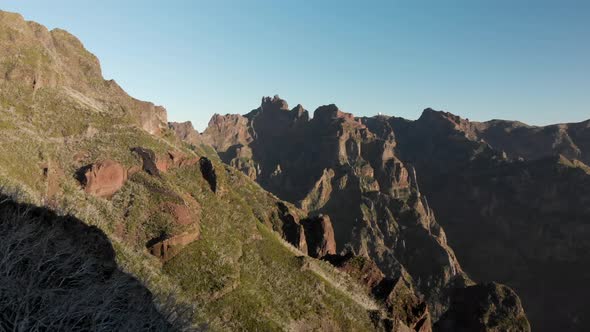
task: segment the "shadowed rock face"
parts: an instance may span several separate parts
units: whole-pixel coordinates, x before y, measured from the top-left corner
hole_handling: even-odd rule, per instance
[[[483,140],[495,149],[505,152],[509,158],[515,159],[519,157],[530,160],[553,156],[559,154],[563,155],[567,158],[580,160],[587,164],[590,163],[590,120],[578,123],[559,124],[541,127],[533,126],[529,126],[519,122],[513,121],[494,120],[486,122],[473,124],[477,131],[477,137]]]
[[[497,120],[483,123],[473,123],[452,114],[427,109],[417,121],[408,121],[400,118],[376,117],[362,120],[383,138],[395,134],[397,144],[396,151],[400,158],[416,167],[421,192],[428,195],[429,202],[449,236],[449,241],[466,271],[477,280],[502,282],[513,288],[520,295],[534,331],[580,331],[589,323],[586,319],[590,314],[585,303],[588,275],[586,267],[590,261],[588,244],[590,212],[589,169],[583,162],[555,154],[561,153],[583,159],[587,158],[585,151],[588,122],[542,127],[530,127],[521,123]],[[504,262],[501,264],[490,264],[486,262]]]
[[[139,147],[135,147],[131,150],[140,157],[142,161],[142,169],[147,173],[153,176],[160,176],[160,170],[157,165],[156,155],[152,150]]]
[[[498,331],[512,331],[517,332],[521,331],[525,332],[531,330],[518,296],[508,287],[494,283],[487,283],[456,290],[449,310],[443,316],[435,326],[435,331],[447,332]]]
[[[216,192],[217,188],[217,178],[214,167],[210,160],[209,159],[205,157],[201,157],[199,161],[200,167],[201,172],[204,179],[208,182],[210,187],[213,192]]]
[[[451,249],[446,242],[446,237],[426,199],[419,189],[415,169],[405,165],[395,152],[397,141],[390,124],[385,121],[364,122],[332,105],[322,106],[316,110],[312,119],[300,105],[290,110],[285,102],[276,96],[263,98],[261,106],[244,116],[236,115],[214,116],[202,136],[203,141],[212,144],[225,162],[238,168],[280,198],[292,202],[311,214],[323,214],[329,216],[333,226],[337,252],[346,251],[371,257],[388,278],[397,279],[406,271],[417,292],[425,297],[435,319],[444,312],[449,303],[449,290],[470,283]]]
[[[306,239],[308,250],[308,255],[312,257],[322,257],[329,254],[336,254],[336,244],[332,224],[328,216],[321,215],[302,220],[302,224],[305,231]]]
[[[432,326],[428,309],[426,303],[415,295],[410,277],[405,271],[396,279],[386,278],[384,274],[375,263],[369,257],[357,256],[350,253],[344,255],[328,255],[323,258],[339,269],[347,273],[361,284],[366,286],[368,290],[374,297],[378,301],[384,306],[387,313],[387,318],[378,325],[389,326],[386,330],[397,331],[410,331],[427,332],[432,331]]]

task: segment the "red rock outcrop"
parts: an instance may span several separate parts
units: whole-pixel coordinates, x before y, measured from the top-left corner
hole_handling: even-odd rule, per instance
[[[336,254],[336,242],[334,236],[334,232],[330,218],[324,214],[310,218],[304,219],[301,222],[304,228],[308,251],[308,256],[319,258],[328,255]]]
[[[109,198],[113,195],[124,185],[127,180],[127,170],[120,164],[112,160],[103,160],[87,167],[83,171],[83,184],[85,192],[98,197]]]
[[[193,217],[189,208],[185,205],[169,202],[164,202],[161,207],[163,211],[171,215],[175,219],[176,224],[181,225],[188,225],[196,222]]]
[[[152,216],[164,214],[166,219],[171,219],[171,221],[161,235],[148,241],[146,245],[150,253],[165,262],[175,256],[185,246],[200,238],[200,233],[201,207],[197,201],[189,195],[180,196],[172,193],[168,199],[172,199],[174,201],[166,201],[162,203],[152,211]]]
[[[175,168],[179,168],[187,166],[191,166],[197,164],[199,161],[199,157],[189,157],[185,154],[179,151],[170,150],[166,154],[156,156],[156,162],[155,160],[156,167],[160,172],[165,173]]]
[[[152,244],[148,247],[149,252],[153,255],[160,259],[164,262],[172,258],[179,253],[182,248],[191,243],[199,239],[200,233],[198,230],[193,230],[195,231],[188,232],[168,238],[162,239]]]

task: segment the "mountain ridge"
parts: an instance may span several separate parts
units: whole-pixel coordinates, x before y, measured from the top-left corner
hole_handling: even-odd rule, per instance
[[[442,203],[447,195],[453,191],[451,180],[441,184],[437,179],[449,177],[455,179],[463,173],[469,174],[477,169],[489,168],[486,174],[493,177],[502,170],[501,165],[513,165],[516,169],[532,167],[550,170],[555,166],[574,171],[578,169],[587,174],[588,121],[539,127],[527,125],[516,121],[494,120],[483,122],[472,122],[451,113],[426,109],[417,121],[381,115],[359,118],[341,111],[333,104],[318,107],[311,118],[306,111],[300,118],[291,116],[296,113],[289,110],[286,102],[277,97],[263,97],[261,107],[246,114],[215,115],[201,137],[215,148],[225,162],[241,170],[268,190],[306,210],[319,211],[338,216],[343,202],[325,210],[327,203],[338,199],[338,167],[349,167],[356,162],[348,159],[350,154],[370,162],[367,167],[361,167],[351,172],[370,181],[361,192],[345,194],[347,204],[354,206],[356,197],[366,196],[369,201],[376,199],[370,192],[386,192],[393,197],[401,194],[395,190],[411,187],[420,197],[420,209],[425,216],[442,213],[442,225],[451,227],[450,243],[460,243],[460,256],[468,257],[465,251],[478,246],[471,241],[468,245],[456,240],[468,236],[458,230],[461,225],[447,224],[453,217],[454,206],[461,205],[460,197],[470,198],[472,194],[466,192],[450,203]],[[499,274],[477,271],[473,264],[480,264],[484,258],[476,251],[469,260],[469,270],[476,272],[478,278],[490,281],[500,279],[518,286],[526,292],[525,308],[534,308],[533,326],[548,329],[560,327],[575,330],[578,323],[566,323],[565,312],[571,310],[581,315],[581,307],[565,309],[554,317],[544,316],[541,301],[531,303],[534,291],[517,279],[506,279]],[[319,167],[304,161],[298,154],[315,150],[321,153],[307,158],[327,165]],[[338,226],[344,218],[334,218],[338,243],[349,243],[347,239],[338,236],[340,227],[349,230],[354,221],[349,222],[348,226]],[[371,139],[386,144],[379,148],[371,147]],[[387,168],[380,168],[378,160],[391,161]],[[349,141],[350,133],[357,131],[357,143]],[[315,148],[306,142],[305,136],[317,142]],[[378,157],[380,151],[392,151],[391,155]],[[558,287],[553,293],[564,294],[566,288]],[[305,183],[305,177],[297,174],[308,174],[314,179]],[[485,201],[476,201],[474,207],[485,206]],[[542,182],[542,177],[534,178],[531,183]],[[431,310],[437,319],[435,306],[431,304]],[[338,137],[339,143],[325,142]],[[223,144],[216,144],[220,138],[227,139]],[[547,160],[540,163],[533,167],[535,160]],[[545,173],[554,178],[558,173]],[[433,190],[441,185],[444,190]],[[514,130],[524,134],[513,135]],[[584,205],[579,199],[576,206]],[[265,114],[268,119],[259,118]],[[462,217],[468,213],[458,214]],[[502,136],[503,131],[508,138]]]
[[[474,270],[478,280],[506,270],[484,266],[475,270],[482,248],[466,240],[457,229],[478,227],[468,222],[484,210],[482,228],[491,229],[499,244],[506,240],[490,221],[496,216],[503,217],[501,227],[520,231],[520,215],[500,215],[486,197],[493,197],[500,206],[514,202],[527,202],[546,223],[538,229],[540,238],[523,238],[537,248],[551,240],[553,246],[534,258],[573,259],[582,265],[586,257],[576,251],[583,247],[586,196],[575,198],[573,192],[583,190],[588,172],[584,124],[548,130],[549,151],[543,146],[529,156],[521,156],[518,148],[511,150],[489,130],[505,123],[475,124],[454,115],[428,110],[417,121],[381,116],[370,118],[355,117],[332,104],[319,107],[311,118],[301,104],[291,109],[279,96],[262,98],[260,107],[244,115],[214,115],[202,135],[188,123],[168,123],[165,108],[131,98],[116,82],[103,80],[98,59],[87,51],[79,40],[60,29],[49,31],[14,14],[0,13],[0,189],[23,189],[24,201],[72,216],[104,232],[123,271],[137,277],[154,296],[156,310],[168,291],[179,305],[190,304],[195,310],[194,324],[206,323],[212,330],[366,330],[393,331],[498,330],[531,331],[525,311],[534,313],[533,327],[545,309],[528,303],[535,288],[527,289],[516,281],[516,291],[497,283],[476,284],[470,276]],[[560,214],[569,202],[577,211],[567,226],[579,230],[579,235],[564,239],[555,231],[559,220],[546,217],[551,213]],[[578,302],[571,300],[553,315],[550,327],[574,328],[580,323],[565,321],[563,314],[571,313],[584,323]],[[503,192],[480,178],[485,174],[507,186],[512,200],[503,199]],[[544,193],[541,202],[522,200],[536,192]],[[556,204],[541,204],[555,199],[553,191],[565,194]],[[549,176],[546,188],[539,190],[539,178]],[[464,198],[473,204],[455,212]],[[455,179],[471,186],[452,186]],[[492,257],[504,257],[505,252],[494,251]],[[545,154],[560,154],[546,162]],[[521,197],[514,188],[526,188]],[[526,295],[522,304],[519,298],[522,289]],[[584,278],[570,282],[574,287]],[[465,255],[472,247],[474,256]]]

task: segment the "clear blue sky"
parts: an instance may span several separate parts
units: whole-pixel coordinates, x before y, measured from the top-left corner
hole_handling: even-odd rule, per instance
[[[61,27],[78,36],[90,51],[100,58],[105,78],[115,78],[132,96],[166,106],[171,120],[191,120],[198,129],[203,129],[213,113],[244,113],[258,106],[262,96],[278,94],[294,106],[299,102],[312,112],[319,105],[334,103],[344,110],[359,115],[372,115],[379,112],[414,119],[427,107],[449,111],[474,120],[485,120],[494,118],[517,119],[533,124],[574,121],[590,118],[590,1],[362,1],[280,0],[270,1],[123,1],[1,0],[0,9],[18,12],[51,28]]]

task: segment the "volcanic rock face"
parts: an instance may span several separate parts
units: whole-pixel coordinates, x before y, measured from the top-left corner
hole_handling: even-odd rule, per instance
[[[261,106],[244,116],[234,115],[215,115],[202,136],[204,142],[212,144],[226,163],[236,166],[266,189],[283,199],[299,205],[309,213],[328,215],[333,225],[336,251],[344,250],[371,257],[388,278],[398,279],[406,269],[415,284],[417,292],[425,296],[434,317],[441,315],[449,304],[448,289],[464,285],[468,281],[446,240],[445,233],[438,224],[426,199],[419,191],[413,169],[408,169],[395,153],[396,140],[389,125],[380,129],[381,136],[377,136],[362,121],[332,105],[323,106],[317,109],[312,120],[300,105],[289,111],[287,103],[276,96],[272,98],[263,98]]]
[[[143,163],[142,168],[145,172],[153,176],[160,176],[160,170],[157,165],[156,155],[155,155],[154,151],[147,149],[139,147],[134,147],[131,151],[135,153],[141,158]]]
[[[387,312],[387,318],[377,325],[388,326],[384,330],[399,331],[405,331],[428,332],[432,331],[432,326],[428,309],[426,303],[418,298],[415,294],[411,281],[411,277],[404,271],[396,280],[387,278],[374,262],[369,257],[357,256],[350,253],[344,255],[329,255],[324,258],[339,269],[347,273],[359,282],[367,287],[372,295],[380,302],[384,305]]]
[[[313,217],[303,220],[302,223],[305,231],[308,250],[308,254],[313,257],[322,257],[329,254],[336,254],[336,244],[332,224],[328,216],[321,215],[319,216]]]
[[[127,179],[127,170],[117,162],[110,160],[103,160],[105,161],[100,161],[81,170],[83,173],[83,180],[84,190],[88,193],[98,197],[107,198],[111,197],[115,193],[124,185]]]
[[[105,81],[102,75],[99,60],[92,54],[88,52],[77,38],[66,31],[59,29],[49,30],[38,23],[25,21],[21,15],[2,11],[0,15],[0,23],[2,27],[2,37],[0,43],[0,84],[9,83],[15,86],[33,91],[35,95],[43,88],[51,89],[60,94],[61,98],[69,100],[76,104],[82,104],[98,111],[113,108],[122,116],[130,118],[135,124],[151,134],[160,134],[163,129],[167,128],[167,114],[163,107],[132,98],[113,80]]]
[[[180,123],[176,122],[169,122],[168,125],[170,129],[174,130],[177,137],[186,142],[193,145],[198,145],[202,143],[201,137],[197,130],[196,131],[190,121]]]
[[[450,308],[436,325],[434,330],[444,332],[499,331],[504,331],[527,332],[531,330],[518,296],[508,287],[494,283],[489,283],[472,286],[462,289],[457,290],[452,302]]]
[[[248,131],[247,122],[248,120],[238,115],[228,115],[224,116],[215,114],[210,121],[207,129],[206,129],[202,138],[205,143],[212,146],[221,153],[225,152],[236,144],[235,142],[248,142],[252,139]]]
[[[217,188],[217,177],[213,165],[209,159],[205,157],[201,157],[199,161],[201,173],[205,180],[208,182],[210,187],[213,192],[216,192]]]
[[[362,120],[383,138],[396,134],[396,153],[401,159],[414,165],[419,175],[416,180],[449,236],[449,240],[466,271],[477,280],[496,280],[514,288],[521,298],[534,330],[545,331],[579,331],[590,322],[585,319],[590,315],[583,299],[589,296],[586,292],[588,279],[585,268],[590,262],[588,243],[590,214],[589,169],[583,162],[554,154],[561,153],[586,160],[588,122],[544,127],[530,127],[521,123],[497,120],[483,123],[473,123],[452,114],[427,109],[417,121],[409,121],[399,118],[375,117]],[[572,299],[568,294],[584,292]],[[489,260],[503,264],[486,264]]]
[[[541,127],[529,126],[519,122],[511,121],[494,120],[486,122],[473,124],[477,133],[477,137],[483,140],[495,149],[506,152],[507,156],[513,159],[520,157],[529,160],[553,156],[559,154],[563,155],[569,159],[577,159],[582,161],[587,164],[590,163],[590,120],[578,123],[559,124]]]

